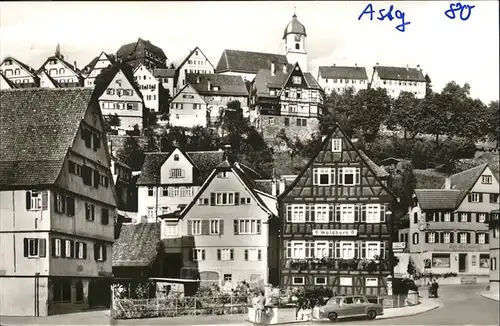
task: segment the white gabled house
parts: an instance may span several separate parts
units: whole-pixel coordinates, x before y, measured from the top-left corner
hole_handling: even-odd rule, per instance
[[[191,128],[198,125],[199,126],[207,127],[208,119],[207,103],[204,100],[190,84],[186,84],[174,97],[170,103],[169,119],[170,125],[174,126]]]

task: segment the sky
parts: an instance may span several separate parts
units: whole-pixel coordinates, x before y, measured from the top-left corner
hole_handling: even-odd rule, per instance
[[[499,99],[499,1],[469,1],[461,4],[475,5],[468,20],[450,19],[444,14],[453,2],[443,1],[383,1],[377,2],[355,1],[346,2],[336,1],[203,2],[178,1],[174,2],[0,2],[0,57],[12,56],[37,69],[55,50],[58,43],[67,60],[82,68],[101,52],[115,53],[122,44],[134,42],[140,37],[162,48],[171,62],[180,63],[194,47],[199,46],[215,67],[224,49],[232,49],[283,54],[283,30],[292,18],[295,6],[298,20],[306,27],[307,36],[308,70],[317,78],[318,66],[338,65],[365,66],[370,77],[374,65],[421,67],[431,78],[434,91],[440,91],[447,82],[453,80],[462,85],[467,81],[471,86],[471,96],[486,102]],[[398,31],[395,27],[401,23],[399,18],[378,20],[378,9],[388,9],[392,5],[405,14],[405,32]],[[357,20],[370,2],[376,12],[371,20],[368,14]]]

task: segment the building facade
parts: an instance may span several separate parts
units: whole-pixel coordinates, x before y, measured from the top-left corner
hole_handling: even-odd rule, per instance
[[[318,72],[318,82],[325,92],[325,94],[330,94],[334,92],[341,94],[347,89],[351,88],[355,94],[360,90],[368,88],[369,80],[366,72],[366,68],[357,66],[357,63],[354,67],[350,66],[336,66],[335,64],[332,66],[320,66]]]
[[[121,46],[118,50],[116,54],[116,59],[120,62],[126,63],[135,68],[140,62],[149,69],[166,68],[168,63],[167,62],[168,59],[163,50],[159,47],[154,45],[148,40],[144,40],[140,38],[135,42],[129,43]]]
[[[46,70],[41,70],[37,72],[37,73],[39,80],[39,86],[42,88],[61,88],[61,85],[53,78],[52,78]]]
[[[0,97],[2,105],[0,110],[2,139],[0,162],[2,174],[0,178],[0,241],[2,245],[0,264],[0,308],[2,315],[25,316],[40,316],[87,309],[92,306],[109,304],[109,287],[112,274],[111,263],[112,244],[114,240],[114,220],[116,201],[109,165],[110,160],[107,148],[102,118],[97,102],[92,99],[92,90],[79,88],[67,89],[32,89],[2,91]],[[19,125],[29,125],[29,133]],[[33,105],[41,110],[32,110]]]
[[[297,136],[301,139],[309,139],[312,134],[319,132],[319,119],[323,113],[323,99],[324,95],[322,89],[310,73],[303,72],[298,64],[277,66],[274,62],[267,68],[259,71],[251,86],[251,109],[250,113],[251,121],[262,134],[266,141],[273,142],[280,131],[284,129],[287,135],[292,138]]]
[[[195,47],[177,68],[177,81],[175,93],[176,93],[185,86],[187,82],[186,75],[191,73],[198,74],[214,74],[215,70],[212,64],[199,47]]]
[[[389,96],[396,98],[403,92],[409,92],[414,94],[416,98],[420,98],[421,99],[425,97],[426,89],[426,82],[422,70],[419,65],[417,68],[403,67],[381,66],[377,64],[373,69],[371,81],[371,88],[381,88],[386,89]]]
[[[283,39],[284,41],[284,52],[286,56],[288,63],[293,65],[297,63],[302,67],[303,71],[307,72],[308,65],[308,61],[306,47],[306,38],[307,36],[305,27],[297,20],[297,16],[294,12],[292,19],[286,27],[284,31]]]
[[[145,116],[143,98],[141,93],[127,77],[122,70],[119,69],[103,93],[99,98],[99,102],[103,116],[111,116],[116,114],[120,119],[120,126],[115,127],[119,133],[124,133],[127,131],[132,131],[136,125],[142,130]]]
[[[170,103],[169,120],[170,125],[174,126],[190,128],[197,126],[208,127],[209,113],[207,109],[207,104],[203,99],[190,84],[187,84],[173,97]]]
[[[182,262],[181,278],[190,275],[199,277],[202,286],[218,285],[229,290],[235,287],[238,283],[243,281],[263,286],[269,282],[269,272],[277,262],[277,232],[271,234],[272,227],[270,222],[276,218],[276,198],[254,189],[253,184],[241,166],[224,161],[211,173],[189,205],[178,215],[178,219],[168,217],[162,221],[162,237],[166,250],[166,261],[173,260],[180,255]]]
[[[488,223],[491,211],[498,207],[499,188],[497,175],[486,164],[448,177],[442,189],[415,189],[414,205],[409,210],[409,216],[410,222],[407,243],[408,251],[418,270],[422,272],[429,272],[434,274],[457,273],[458,277],[466,279],[474,277],[479,281],[487,281],[490,271],[490,265]]]
[[[131,206],[132,194],[132,168],[126,164],[120,161],[116,156],[112,155],[111,158],[111,165],[110,167],[115,188],[117,199],[117,206],[118,210],[125,211],[130,211]]]
[[[146,112],[159,112],[161,92],[161,83],[153,74],[152,70],[149,70],[143,63],[139,63],[134,71],[134,78],[136,81],[142,94],[144,100],[144,104],[146,108]]]
[[[175,80],[176,70],[174,69],[154,69],[153,74],[161,83],[163,87],[166,91],[168,91],[169,98],[171,98],[175,95],[177,91],[176,86],[176,78]]]
[[[280,261],[280,286],[302,288],[306,287],[325,286],[333,288],[337,295],[361,294],[371,296],[387,294],[386,279],[392,272],[391,260],[392,254],[391,228],[392,222],[391,208],[396,199],[378,176],[386,177],[387,173],[359,151],[337,124],[332,131],[323,140],[321,147],[294,181],[278,198],[279,203],[281,228]]]
[[[40,84],[37,76],[35,70],[22,62],[12,57],[6,57],[0,65],[0,72],[4,77],[8,79],[18,88],[23,88],[36,87]]]
[[[82,69],[81,73],[84,80],[84,87],[95,87],[95,80],[100,73],[106,68],[110,66],[115,63],[114,58],[102,51],[101,54],[93,59],[87,66]]]
[[[57,55],[49,57],[41,66],[38,71],[44,70],[62,87],[81,87],[83,84],[83,80],[81,76],[80,72],[76,66],[76,61],[73,65],[64,60],[64,55],[58,53]]]
[[[181,149],[177,148],[169,153],[162,152],[146,153],[144,163],[139,177],[137,182],[138,192],[138,222],[143,221],[151,223],[156,222],[159,215],[166,214],[180,210],[189,204],[197,193],[203,182],[210,173],[222,160],[224,153],[221,151],[211,151],[183,152]]]
[[[490,213],[489,229],[490,237],[490,248],[489,252],[490,256],[490,273],[489,278],[490,290],[493,293],[498,293],[500,286],[500,277],[498,269],[500,257],[500,237],[499,212],[498,208]]]

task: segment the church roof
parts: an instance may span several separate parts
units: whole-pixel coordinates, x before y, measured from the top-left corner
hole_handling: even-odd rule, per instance
[[[269,69],[272,61],[279,65],[287,64],[288,61],[285,55],[266,53],[254,52],[248,51],[232,50],[226,49],[222,54],[216,68],[216,73],[233,72],[257,74],[258,71],[262,69]]]
[[[291,21],[289,22],[284,31],[284,34],[283,39],[285,39],[288,34],[296,34],[300,35],[307,36],[305,26],[297,20],[297,18],[296,14],[294,14]]]

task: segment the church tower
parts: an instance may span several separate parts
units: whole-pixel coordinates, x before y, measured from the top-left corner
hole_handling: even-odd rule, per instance
[[[295,11],[292,19],[285,28],[283,37],[284,43],[285,54],[289,63],[294,64],[298,62],[302,71],[307,73],[307,54],[305,46],[306,36],[307,38],[306,30],[303,24],[298,21]]]

